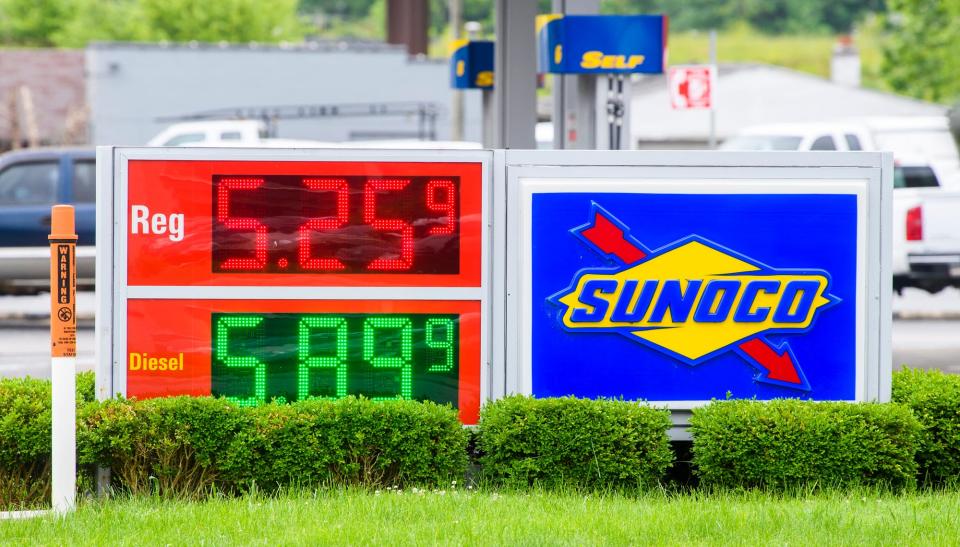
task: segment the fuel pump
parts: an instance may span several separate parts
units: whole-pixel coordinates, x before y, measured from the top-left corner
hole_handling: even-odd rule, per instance
[[[663,72],[666,60],[667,17],[662,15],[580,15],[549,14],[539,16],[536,24],[538,43],[538,72],[575,76],[577,92],[577,100],[565,101],[555,111],[567,130],[561,142],[564,148],[591,149],[628,149],[633,147],[630,133],[630,75],[637,73],[657,74]]]

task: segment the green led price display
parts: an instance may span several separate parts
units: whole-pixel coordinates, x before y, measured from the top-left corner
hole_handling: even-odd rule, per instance
[[[340,398],[350,395],[361,395],[377,400],[400,399],[428,400],[457,406],[459,381],[459,316],[455,314],[262,314],[213,313],[212,318],[212,352],[211,391],[214,396],[224,396],[242,405],[256,405],[272,400],[290,402],[313,398]]]

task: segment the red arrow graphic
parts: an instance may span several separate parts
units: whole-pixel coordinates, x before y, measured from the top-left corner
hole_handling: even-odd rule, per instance
[[[627,264],[631,264],[640,260],[646,256],[645,252],[627,239],[622,229],[597,210],[593,223],[590,227],[580,232],[581,235],[606,254],[615,256],[619,260]]]
[[[792,353],[786,344],[779,350],[761,336],[738,344],[738,349],[762,370],[758,380],[780,382],[810,389],[800,376],[799,370]],[[632,264],[646,257],[646,252],[635,244],[614,221],[607,217],[603,210],[598,207],[595,210],[595,218],[589,227],[576,231],[585,239],[604,253],[612,256],[625,264]]]
[[[781,354],[766,340],[758,337],[738,344],[738,348],[751,358],[766,371],[766,379],[799,385],[803,383],[799,376],[797,366],[790,351],[785,351]]]

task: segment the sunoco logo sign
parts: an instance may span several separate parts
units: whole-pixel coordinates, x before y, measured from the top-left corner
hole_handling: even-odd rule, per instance
[[[572,233],[591,248],[621,264],[614,270],[582,270],[576,273],[569,287],[548,299],[559,307],[557,318],[563,328],[571,332],[609,332],[621,335],[670,356],[687,365],[696,366],[724,352],[735,352],[758,370],[757,381],[808,391],[810,387],[788,343],[775,346],[764,337],[770,333],[801,333],[811,328],[822,311],[840,300],[829,294],[830,278],[826,271],[802,269],[802,265],[769,266],[755,259],[741,255],[717,242],[693,235],[654,250],[649,250],[630,234],[630,229],[597,204],[593,202],[590,223],[573,229]]]

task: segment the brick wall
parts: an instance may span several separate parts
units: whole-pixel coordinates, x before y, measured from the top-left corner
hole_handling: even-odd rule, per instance
[[[8,145],[13,136],[15,124],[12,116],[17,116],[20,137],[24,142],[28,137],[28,118],[25,111],[20,88],[25,85],[30,90],[37,130],[42,144],[62,144],[85,143],[88,138],[86,126],[88,115],[87,102],[85,94],[85,59],[83,50],[31,49],[11,50],[0,50],[0,142]]]

